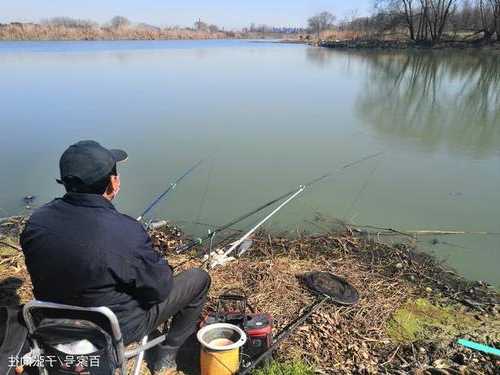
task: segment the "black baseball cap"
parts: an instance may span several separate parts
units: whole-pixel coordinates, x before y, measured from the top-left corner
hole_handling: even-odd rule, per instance
[[[62,182],[69,177],[78,177],[85,185],[91,185],[103,179],[108,176],[118,162],[126,160],[128,156],[125,151],[116,149],[108,149],[102,146],[98,142],[91,140],[83,140],[72,145],[64,151],[60,159],[60,173]]]

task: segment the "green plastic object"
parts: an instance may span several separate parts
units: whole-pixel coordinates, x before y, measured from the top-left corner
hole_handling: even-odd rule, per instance
[[[482,344],[467,340],[463,339],[459,339],[457,342],[461,345],[468,348],[486,353],[491,354],[498,356],[500,356],[500,350],[493,347]]]

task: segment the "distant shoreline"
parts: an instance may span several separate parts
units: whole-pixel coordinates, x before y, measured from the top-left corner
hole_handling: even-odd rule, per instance
[[[134,41],[138,42],[171,41],[196,41],[225,40],[247,40],[264,41],[262,42],[275,40],[275,38],[264,38],[230,37],[224,38],[173,38],[151,39],[126,38],[114,39],[0,39],[0,43],[15,42],[90,42],[88,43],[97,42],[124,42],[128,41],[132,42]]]
[[[209,40],[242,39],[279,39],[283,38],[285,34],[281,33],[265,32],[241,32],[220,30],[198,29],[174,27],[161,28],[150,26],[126,26],[122,27],[100,26],[91,26],[77,27],[28,23],[20,23],[16,22],[8,24],[0,24],[0,41],[106,41],[135,40],[139,41],[154,40]]]
[[[410,50],[423,49],[427,50],[446,49],[475,49],[500,50],[500,41],[492,42],[486,42],[482,40],[448,40],[436,44],[422,43],[416,43],[408,39],[397,39],[385,40],[381,38],[350,38],[350,35],[342,35],[338,32],[335,39],[331,34],[318,42],[310,34],[298,33],[293,34],[270,32],[231,31],[172,27],[162,28],[150,26],[128,26],[122,27],[100,26],[91,26],[77,27],[45,24],[25,23],[14,22],[9,24],[0,24],[0,42],[26,42],[47,41],[53,42],[66,41],[161,41],[206,40],[275,40],[279,43],[310,45],[334,49],[377,50]]]
[[[268,40],[277,39],[272,37],[261,37],[239,36],[227,36],[221,37],[215,36],[211,37],[201,36],[181,36],[179,37],[146,38],[129,37],[111,38],[57,38],[0,38],[0,43],[3,42],[75,42],[79,41],[86,42],[101,42],[105,41],[110,42],[117,41],[115,42],[124,41],[167,41],[212,40]]]

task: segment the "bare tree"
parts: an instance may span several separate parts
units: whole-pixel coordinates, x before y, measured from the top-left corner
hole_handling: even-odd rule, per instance
[[[120,16],[116,16],[111,19],[110,23],[112,28],[121,28],[129,26],[131,23],[126,17]]]
[[[485,39],[492,39],[496,33],[496,39],[500,41],[500,0],[478,0],[478,5],[480,13],[481,23],[484,34]]]
[[[197,19],[199,20],[195,22],[194,25],[195,30],[200,31],[207,31],[209,28],[208,24],[202,21],[200,20],[202,19]]]
[[[489,0],[492,5],[494,9],[493,16],[494,14],[494,22],[496,33],[497,42],[498,41],[500,41],[500,0]]]
[[[451,13],[455,12],[457,0],[420,0],[422,9],[424,10],[424,16],[430,35],[430,40],[434,43],[439,42],[441,39]]]
[[[393,27],[403,26],[407,28],[410,39],[416,41],[418,38],[418,32],[420,12],[420,4],[419,0],[377,0],[375,6],[377,13],[374,17],[379,19],[379,21],[384,21],[385,25],[378,25],[378,27],[383,29],[389,27]]]
[[[45,19],[41,21],[42,24],[54,26],[61,26],[71,28],[88,28],[97,27],[98,25],[97,23],[89,20],[76,19],[69,17],[54,17],[49,19]]]
[[[342,27],[360,31],[368,29],[375,32],[396,31],[404,27],[407,31],[408,38],[419,43],[439,43],[447,33],[453,32],[455,38],[461,31],[466,33],[464,39],[469,40],[474,36],[482,33],[484,40],[492,41],[496,40],[500,41],[500,0],[376,0],[375,14],[369,17],[361,17],[352,20]]]
[[[496,34],[497,40],[500,40],[500,0],[490,0],[490,3],[494,4],[494,17],[496,29]]]
[[[416,1],[412,0],[401,0],[400,3],[402,5],[404,18],[406,22],[409,34],[411,40],[416,40],[415,26],[418,15],[418,11]]]
[[[308,19],[308,24],[310,29],[317,34],[317,39],[320,40],[320,34],[322,31],[330,29],[332,27],[335,20],[335,16],[327,11],[324,11]]]
[[[456,6],[459,0],[378,0],[378,11],[390,15],[393,21],[391,25],[397,27],[400,19],[404,20],[410,39],[420,42],[427,41],[436,43],[440,41],[446,28],[449,23],[449,18],[456,10]]]

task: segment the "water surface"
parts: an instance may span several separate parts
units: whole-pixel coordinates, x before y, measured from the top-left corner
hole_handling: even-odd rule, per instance
[[[242,41],[159,41],[147,42],[0,42],[0,172],[0,217],[25,212],[21,198],[28,193],[36,195],[38,205],[64,193],[55,181],[59,156],[68,145],[80,139],[95,139],[106,145],[125,148],[131,157],[120,169],[123,186],[117,205],[120,210],[136,217],[152,197],[199,159],[207,158],[203,166],[181,184],[175,194],[153,213],[157,217],[221,224],[317,176],[372,153],[384,151],[384,156],[346,171],[336,178],[315,186],[273,219],[274,229],[304,228],[317,212],[359,224],[369,224],[406,230],[427,229],[500,232],[500,61],[498,54],[477,51],[395,52],[343,52],[296,45]],[[419,246],[436,254],[469,278],[484,279],[500,286],[500,236],[467,235],[442,238],[433,246],[433,237],[422,237]],[[185,225],[192,234],[204,233],[205,226]]]

